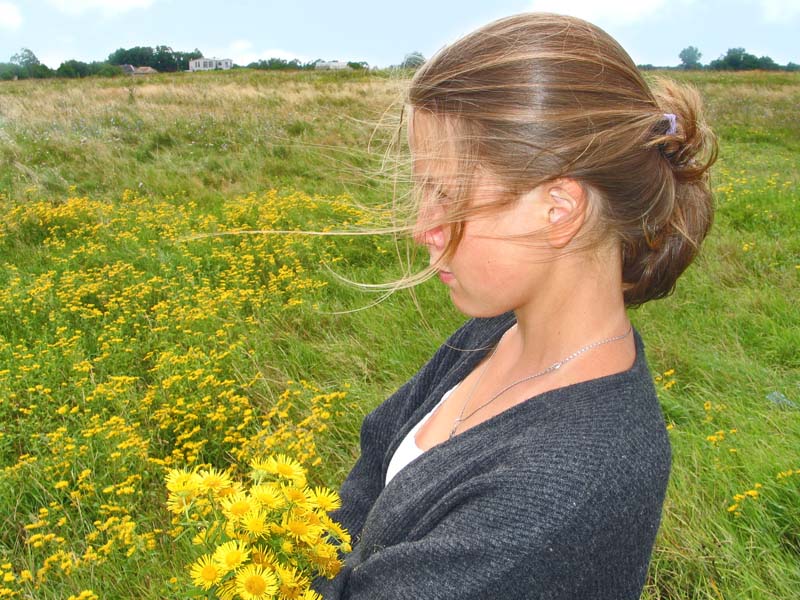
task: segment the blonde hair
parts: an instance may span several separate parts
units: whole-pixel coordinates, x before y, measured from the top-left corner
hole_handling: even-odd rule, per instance
[[[510,193],[499,200],[498,206],[542,183],[564,177],[574,179],[587,190],[601,235],[615,237],[621,246],[625,304],[636,305],[671,294],[678,277],[694,259],[713,219],[713,203],[708,181],[708,170],[717,157],[716,138],[703,120],[701,98],[693,88],[660,79],[652,91],[625,50],[603,30],[578,18],[539,13],[526,13],[498,20],[469,34],[440,51],[417,71],[408,90],[407,102],[413,109],[434,115],[458,132],[459,160],[463,172],[447,218],[455,231],[444,254],[453,253],[469,211],[470,174],[477,164],[489,170]]]

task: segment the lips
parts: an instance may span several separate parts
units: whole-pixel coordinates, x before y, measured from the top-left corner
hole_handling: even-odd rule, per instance
[[[447,283],[455,279],[453,272],[441,267],[436,266],[439,262],[439,258],[434,259],[433,255],[430,258],[430,266],[437,269],[437,274],[441,281]]]
[[[439,270],[438,275],[441,281],[445,283],[449,283],[455,279],[453,273],[445,270]]]

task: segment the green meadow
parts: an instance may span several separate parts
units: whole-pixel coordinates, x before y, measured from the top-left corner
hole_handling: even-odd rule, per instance
[[[306,465],[312,485],[338,486],[357,456],[361,418],[417,370],[463,320],[437,280],[387,296],[346,283],[382,284],[420,265],[405,241],[365,232],[391,226],[387,208],[407,191],[407,156],[386,151],[397,132],[404,78],[389,73],[233,72],[157,75],[148,78],[20,81],[0,85],[0,599],[190,598],[188,564],[197,553],[167,510],[164,478],[169,469],[214,466],[240,478],[263,452],[284,452]],[[800,75],[793,73],[669,73],[658,73],[693,83],[705,98],[708,117],[720,140],[720,157],[712,173],[718,213],[702,252],[670,297],[631,311],[631,319],[642,334],[673,445],[673,470],[663,518],[643,599],[789,599],[800,589],[800,125]]]

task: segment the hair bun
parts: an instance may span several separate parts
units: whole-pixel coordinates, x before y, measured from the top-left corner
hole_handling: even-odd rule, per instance
[[[639,305],[649,300],[664,297],[673,291],[677,278],[695,258],[713,222],[713,199],[708,181],[709,169],[717,158],[718,148],[716,138],[706,123],[702,111],[702,100],[698,92],[692,87],[661,79],[655,82],[654,95],[662,113],[653,117],[653,136],[645,146],[657,149],[666,161],[671,175],[659,202],[660,209],[646,216],[639,235],[628,237],[623,244],[623,279],[626,284],[625,297],[627,305]]]
[[[654,128],[655,134],[647,146],[656,147],[672,166],[677,183],[689,183],[703,179],[710,166],[716,161],[718,150],[717,141],[712,131],[705,121],[702,111],[702,99],[695,88],[664,79],[657,79],[654,88],[654,94],[663,114],[657,117],[657,123]]]

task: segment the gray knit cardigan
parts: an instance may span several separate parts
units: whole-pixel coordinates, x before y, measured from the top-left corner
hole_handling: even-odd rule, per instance
[[[326,600],[562,599],[633,600],[640,598],[660,517],[670,469],[670,445],[641,340],[634,331],[637,355],[631,370],[540,394],[430,449],[405,468],[385,487],[386,468],[394,451],[409,430],[435,405],[445,391],[464,378],[515,321],[511,313],[496,318],[471,320],[454,334],[413,378],[364,419],[361,431],[361,456],[341,487],[343,506],[334,516],[350,531],[356,543],[340,574],[332,581],[317,581],[316,586]]]

